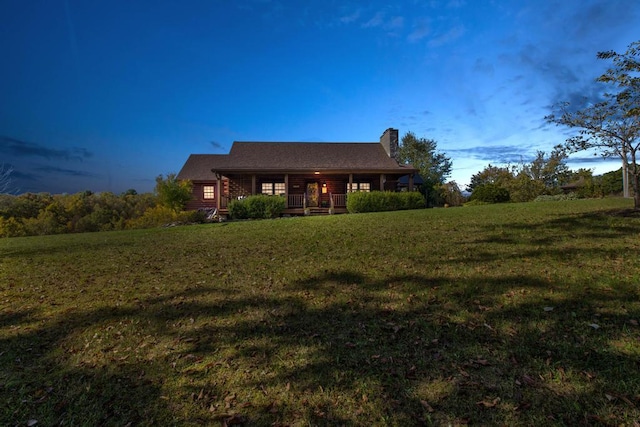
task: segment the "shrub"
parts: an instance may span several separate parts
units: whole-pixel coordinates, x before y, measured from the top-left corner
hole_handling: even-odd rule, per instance
[[[473,201],[477,200],[479,201],[489,203],[499,203],[508,202],[510,199],[510,195],[509,191],[505,188],[492,183],[488,183],[479,186],[474,189],[470,199]]]
[[[172,208],[165,206],[156,206],[146,210],[142,216],[131,220],[127,222],[127,228],[149,228],[158,227],[178,221],[178,215]]]
[[[396,194],[400,194],[400,198],[404,201],[403,209],[407,210],[412,209],[419,209],[425,207],[425,198],[421,193],[417,192],[406,192],[402,193],[394,193]]]
[[[286,206],[284,197],[261,195],[254,195],[241,200],[234,200],[230,202],[228,207],[229,211],[229,216],[233,219],[265,219],[278,217],[282,213]]]
[[[542,195],[533,200],[536,202],[538,202],[559,201],[574,200],[581,198],[578,194],[574,193],[568,193],[568,194],[546,195]]]
[[[466,207],[468,206],[472,206],[487,205],[491,203],[489,203],[478,200],[471,200],[467,202],[462,205]]]
[[[425,200],[421,193],[415,192],[388,192],[375,191],[371,192],[360,192],[350,193],[347,198],[347,208],[348,212],[353,213],[376,212],[398,210],[414,209],[423,208],[425,205]]]
[[[233,219],[248,219],[248,214],[247,207],[243,200],[231,200],[228,205],[228,209],[229,217]]]
[[[0,216],[0,237],[18,237],[27,235],[25,228],[21,221],[17,220],[13,217],[6,219]]]

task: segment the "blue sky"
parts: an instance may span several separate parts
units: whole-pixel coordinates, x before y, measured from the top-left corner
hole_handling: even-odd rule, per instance
[[[640,38],[640,3],[634,0],[461,0],[425,1],[242,0],[134,1],[104,0],[0,0],[0,164],[12,167],[15,191],[50,192],[153,190],[155,176],[178,171],[190,153],[227,153],[232,141],[374,142],[389,126],[437,141],[438,148],[453,160],[452,178],[464,187],[484,166],[529,161],[538,149],[548,152],[567,137],[567,130],[545,124],[544,117],[555,102],[598,96],[596,78],[608,64],[595,58],[598,51],[621,50]],[[619,168],[619,162],[581,154],[571,156],[570,168],[593,168],[596,174]]]

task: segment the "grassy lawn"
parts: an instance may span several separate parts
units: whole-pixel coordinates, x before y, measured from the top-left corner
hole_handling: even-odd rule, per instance
[[[475,207],[227,223],[162,229],[5,239],[0,239],[0,425],[184,425],[511,425],[639,425],[640,402],[640,216],[622,214],[633,205],[631,200],[607,199]]]

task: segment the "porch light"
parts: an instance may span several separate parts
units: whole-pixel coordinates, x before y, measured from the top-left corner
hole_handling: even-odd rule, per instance
[[[322,185],[322,193],[325,194],[327,193],[327,186],[326,182],[323,182]]]
[[[314,173],[315,175],[319,175],[321,173],[319,171],[315,171]]]

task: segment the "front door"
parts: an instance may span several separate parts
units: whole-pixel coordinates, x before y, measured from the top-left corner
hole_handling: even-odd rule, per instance
[[[317,182],[308,182],[306,188],[306,196],[307,194],[308,207],[319,207],[319,186]]]

